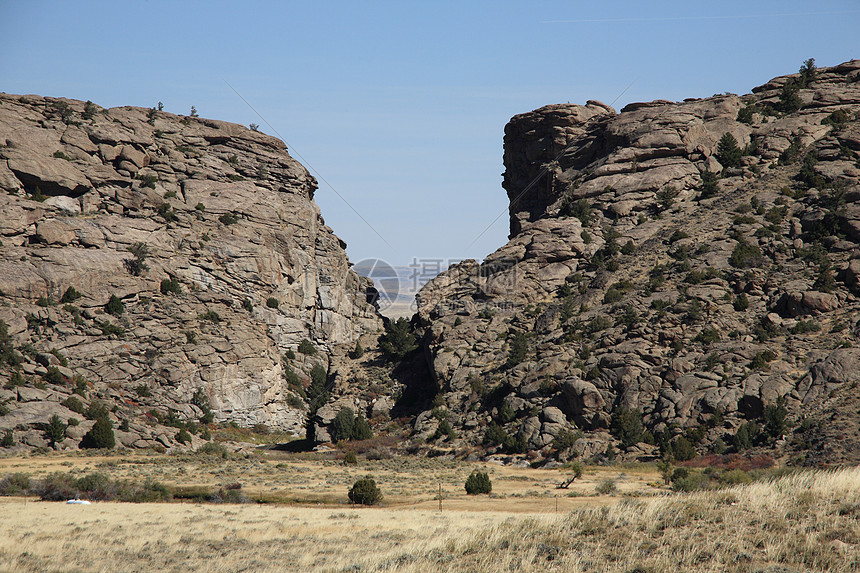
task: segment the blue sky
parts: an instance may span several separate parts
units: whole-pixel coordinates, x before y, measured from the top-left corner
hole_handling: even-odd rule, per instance
[[[194,104],[201,116],[261,126],[262,131],[280,134],[303,162],[324,179],[316,196],[326,221],[347,244],[352,262],[375,256],[400,266],[417,259],[481,259],[507,241],[507,215],[507,199],[501,184],[503,128],[510,117],[553,102],[615,101],[616,110],[633,101],[703,97],[726,91],[745,93],[774,76],[795,72],[807,57],[825,67],[859,56],[860,5],[856,1],[598,2],[340,2],[22,1],[0,0],[0,91],[89,99],[103,106],[134,105],[150,107],[162,100],[167,111],[186,114]],[[262,121],[230,87],[228,83],[260,113]],[[346,205],[338,193],[358,211],[372,229]]]

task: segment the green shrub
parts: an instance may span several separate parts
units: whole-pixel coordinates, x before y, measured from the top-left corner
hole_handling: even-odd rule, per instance
[[[58,368],[53,366],[48,366],[46,376],[45,374],[45,379],[48,383],[56,385],[60,385],[64,384],[66,379],[60,372]]]
[[[821,328],[819,324],[812,319],[805,321],[798,321],[790,330],[791,334],[802,334],[810,332],[818,332]]]
[[[211,455],[225,459],[229,458],[230,454],[229,450],[222,444],[215,442],[210,442],[203,445],[195,451],[199,454]]]
[[[268,297],[270,298],[267,298],[266,304],[268,308],[277,309],[279,306],[279,302],[276,298],[272,297]]]
[[[97,419],[94,425],[90,431],[86,433],[80,443],[80,448],[95,449],[103,449],[101,448],[112,449],[115,445],[115,438],[111,423],[105,416]]]
[[[350,354],[351,359],[359,359],[363,356],[365,351],[365,350],[358,340],[353,350]]]
[[[594,215],[593,211],[587,199],[580,199],[573,202],[571,198],[566,198],[561,207],[560,211],[560,215],[574,217],[580,220],[583,227],[586,227],[590,225],[593,219]]]
[[[85,104],[84,109],[81,116],[83,120],[92,120],[97,112],[98,108],[93,102],[88,100]]]
[[[352,431],[350,437],[351,440],[364,440],[371,439],[373,436],[372,430],[368,422],[361,413],[358,413],[355,418]]]
[[[295,360],[296,356],[295,352],[291,349],[287,349],[285,352],[284,357],[289,360]]]
[[[72,286],[69,286],[61,297],[60,303],[64,304],[71,303],[84,296],[79,292]]]
[[[673,476],[672,486],[673,490],[681,492],[690,492],[705,489],[709,482],[709,477],[703,473],[699,472],[684,472],[683,477],[678,473],[681,469],[686,470],[686,468],[678,468]]]
[[[680,192],[676,188],[669,186],[671,187],[666,187],[657,192],[656,197],[657,203],[661,210],[667,209],[673,205]]]
[[[600,481],[595,488],[596,493],[600,495],[609,495],[614,494],[617,490],[617,486],[614,479],[607,478]]]
[[[636,247],[632,240],[628,240],[628,242],[623,245],[620,250],[621,254],[628,256],[634,254],[636,251]]]
[[[719,330],[713,327],[705,327],[694,337],[693,341],[701,343],[706,345],[718,342],[721,340]]]
[[[749,367],[754,370],[767,369],[769,368],[768,363],[778,358],[775,352],[771,350],[764,350],[756,353],[750,362]]]
[[[124,328],[118,325],[116,325],[108,321],[101,321],[103,322],[96,321],[97,325],[101,330],[103,335],[108,336],[115,335],[119,337],[124,337],[125,332]]]
[[[749,307],[749,300],[746,294],[740,293],[735,299],[733,303],[733,308],[737,311],[741,312],[747,310]]]
[[[368,476],[356,481],[353,485],[348,494],[349,499],[353,504],[370,505],[374,505],[380,502],[383,497],[381,490],[377,486],[375,481],[372,477]]]
[[[160,288],[160,292],[166,295],[170,294],[179,295],[181,294],[181,290],[180,283],[178,280],[171,278],[166,278],[161,281]]]
[[[125,311],[125,307],[123,303],[120,298],[115,295],[111,295],[110,299],[104,308],[105,312],[117,317],[121,316]]]
[[[776,404],[769,404],[765,406],[762,417],[764,423],[762,430],[766,435],[777,440],[786,433],[789,427],[788,422],[788,412],[784,405],[784,400],[780,399]]]
[[[0,319],[0,364],[4,363],[14,367],[21,363],[21,359],[15,351],[12,337],[8,331],[8,324],[4,321]]]
[[[253,312],[253,305],[250,299],[247,298],[243,300],[242,305],[243,309],[244,309],[248,312]]]
[[[752,482],[753,480],[752,476],[746,471],[741,469],[733,469],[727,470],[719,474],[719,478],[720,482],[729,485],[747,484]]]
[[[740,239],[733,251],[729,259],[729,263],[736,268],[751,268],[760,267],[764,262],[764,258],[758,246],[751,244],[744,239]]]
[[[298,346],[297,351],[305,355],[312,356],[316,355],[317,351],[312,342],[307,339],[303,339]]]
[[[228,226],[237,223],[239,219],[237,215],[231,212],[229,212],[224,214],[219,217],[219,221],[223,224]]]
[[[9,447],[13,447],[15,444],[14,436],[13,435],[12,430],[6,430],[3,436],[0,440],[0,447],[8,448]]]
[[[166,222],[173,222],[177,220],[176,215],[171,205],[167,203],[163,203],[157,207],[157,211],[158,215],[162,217]]]
[[[696,450],[692,443],[685,436],[680,436],[675,439],[672,445],[672,452],[675,458],[680,461],[686,461],[692,459],[696,456]]]
[[[487,494],[491,493],[492,489],[492,484],[487,472],[483,472],[476,470],[474,470],[465,481],[465,490],[468,495]]]
[[[99,400],[92,400],[89,405],[83,413],[89,420],[97,420],[103,418],[107,418],[109,414],[109,409],[104,403]]]
[[[851,121],[851,114],[843,109],[839,109],[839,110],[832,112],[829,116],[822,120],[821,124],[827,125],[831,125],[837,128],[845,125]]]
[[[136,178],[141,181],[141,186],[150,188],[155,190],[155,185],[158,180],[157,176],[153,174],[138,174]]]
[[[185,444],[191,443],[192,439],[191,435],[184,427],[175,435],[175,440],[180,443]]]
[[[753,118],[753,114],[758,110],[755,104],[747,105],[739,109],[736,119],[739,123],[752,124]]]
[[[580,431],[573,431],[568,429],[564,429],[555,436],[552,443],[552,448],[559,450],[565,450],[571,448],[579,439],[583,437],[583,433]]]
[[[483,440],[484,444],[493,446],[506,444],[511,438],[504,429],[499,424],[492,422],[486,428]]]
[[[75,396],[71,396],[63,401],[61,405],[74,412],[80,414],[84,414],[85,408],[82,402]]]
[[[344,465],[357,465],[358,462],[356,453],[354,451],[350,450],[345,453],[344,459]]]
[[[623,293],[615,288],[609,288],[605,293],[603,299],[603,304],[611,304],[620,301],[623,297]]]
[[[739,426],[733,438],[734,445],[738,451],[743,451],[752,447],[760,431],[759,427],[755,422],[749,421],[751,422],[745,422]]]
[[[220,323],[221,319],[218,313],[212,310],[202,313],[198,316],[199,320],[203,321],[207,321],[215,323]]]
[[[318,408],[328,399],[327,384],[328,375],[325,368],[319,364],[315,364],[311,371],[311,382],[307,389],[306,393],[309,401],[309,409],[315,413]]]
[[[24,473],[12,473],[4,476],[0,481],[0,495],[7,496],[11,496],[24,494],[28,492],[31,485],[31,481],[29,475]],[[4,444],[3,447],[10,447]],[[8,433],[11,434],[10,430]]]
[[[634,445],[642,440],[644,429],[642,423],[642,413],[638,410],[631,410],[622,406],[620,406],[612,412],[610,430],[613,435],[620,440],[622,446],[627,447]]]

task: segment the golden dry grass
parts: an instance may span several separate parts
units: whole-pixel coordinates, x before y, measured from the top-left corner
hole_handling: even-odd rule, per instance
[[[435,509],[437,502],[426,491],[399,494],[383,508],[353,508],[349,506],[222,505],[97,503],[86,507],[11,498],[0,500],[0,571],[19,572],[52,571],[214,571],[296,571],[499,572],[504,571],[639,572],[716,571],[743,572],[860,571],[860,468],[792,474],[775,481],[700,493],[641,496],[561,498],[572,505],[554,513],[554,499],[547,496],[556,472],[494,467],[493,486],[503,491],[500,498],[469,498],[452,491],[445,497],[443,513]],[[379,483],[406,489],[424,474],[423,483],[465,477],[473,465],[427,461],[389,461],[373,475],[387,475]],[[296,475],[314,474],[307,482],[332,481],[331,491],[342,491],[342,467],[304,459]],[[44,472],[69,461],[50,457],[25,460],[42,462]],[[630,471],[621,484],[633,493],[640,487]],[[275,479],[281,474],[260,470],[255,479]],[[119,463],[110,467],[119,475],[126,464]],[[89,463],[106,468],[105,460],[91,459]],[[8,458],[0,466],[0,474],[8,472]],[[587,476],[592,481],[605,477],[603,472]],[[367,468],[349,469],[362,476]],[[278,463],[262,464],[267,470],[277,467]],[[161,460],[165,468],[177,460]]]
[[[485,463],[468,463],[449,460],[403,457],[378,460],[361,460],[357,466],[344,466],[339,460],[323,458],[313,459],[270,451],[258,455],[238,456],[228,459],[212,456],[190,455],[173,455],[131,452],[111,456],[68,453],[0,458],[0,476],[23,471],[36,479],[53,472],[69,472],[79,477],[92,472],[104,473],[113,479],[128,479],[141,482],[150,479],[174,486],[216,488],[239,482],[244,493],[253,500],[314,504],[345,504],[347,491],[358,478],[372,475],[385,495],[384,503],[387,507],[406,505],[418,509],[437,509],[438,491],[441,484],[445,509],[518,512],[545,512],[568,511],[584,505],[617,502],[617,497],[595,496],[595,486],[604,479],[615,479],[620,495],[655,495],[659,491],[649,484],[660,480],[655,469],[649,466],[628,468],[588,467],[583,476],[566,490],[559,490],[555,487],[569,472],[563,469],[538,470]],[[493,482],[493,495],[476,498],[465,494],[464,483],[470,472],[477,468],[488,472]]]

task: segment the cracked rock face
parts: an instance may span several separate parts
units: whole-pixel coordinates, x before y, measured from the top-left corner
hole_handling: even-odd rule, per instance
[[[319,353],[293,365],[303,382],[315,361],[328,366],[328,355],[382,329],[381,317],[365,297],[369,282],[350,270],[343,243],[324,222],[313,199],[317,181],[289,155],[282,141],[235,124],[132,107],[105,109],[81,101],[4,94],[0,96],[0,314],[17,346],[64,355],[70,375],[86,379],[92,397],[99,395],[109,402],[195,417],[192,395],[202,390],[218,419],[303,433],[304,413],[297,392],[285,382],[282,355],[307,338]],[[122,441],[146,446],[158,437],[140,428]],[[25,376],[36,379],[45,369],[24,352]],[[124,310],[110,315],[104,308],[113,295],[121,301]],[[72,391],[61,386],[53,389],[56,405]],[[81,294],[60,303],[70,288]],[[144,386],[152,391],[148,398],[133,389]],[[9,427],[10,418],[0,418],[0,429]]]
[[[838,348],[857,345],[860,240],[860,147],[857,136],[860,117],[860,60],[817,70],[814,79],[798,89],[794,106],[786,104],[784,85],[799,81],[799,75],[777,78],[743,96],[729,94],[680,102],[659,101],[629,105],[619,112],[599,103],[552,105],[513,117],[505,129],[504,186],[510,200],[510,241],[480,263],[468,260],[439,275],[418,294],[419,316],[426,327],[423,347],[457,431],[469,442],[480,444],[491,421],[501,425],[509,436],[522,438],[527,449],[554,456],[549,443],[564,430],[582,429],[588,438],[605,439],[614,413],[623,408],[636,411],[649,431],[675,439],[689,429],[705,428],[698,453],[710,451],[719,440],[730,445],[737,428],[746,421],[759,421],[766,407],[784,403],[793,422],[829,411],[823,402],[858,392],[849,375],[856,356]],[[735,162],[719,149],[727,133],[740,149]],[[833,460],[860,460],[860,452],[845,447]],[[633,457],[648,449],[642,444],[629,449]]]

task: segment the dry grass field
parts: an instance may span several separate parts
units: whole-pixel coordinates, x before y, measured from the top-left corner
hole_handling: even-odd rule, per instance
[[[273,571],[460,571],[493,572],[510,571],[633,572],[720,571],[743,572],[860,571],[860,468],[792,474],[775,480],[692,494],[672,494],[648,484],[659,479],[648,467],[629,469],[591,468],[571,486],[572,497],[553,487],[565,470],[539,470],[426,459],[363,460],[358,467],[346,467],[331,459],[252,457],[218,461],[204,457],[148,456],[90,457],[71,455],[0,458],[0,475],[21,470],[35,476],[56,471],[102,471],[116,478],[157,478],[173,484],[213,486],[240,481],[249,497],[303,501],[291,504],[96,503],[85,507],[16,497],[0,498],[0,572]],[[382,507],[353,507],[346,504],[346,491],[355,478],[371,473],[387,496]],[[493,480],[493,496],[466,496],[461,485],[473,467],[487,468]],[[612,475],[620,489],[612,496],[593,496],[595,484]],[[443,511],[438,511],[438,483],[443,487]]]
[[[595,496],[596,485],[605,480],[613,480],[620,495],[654,495],[660,492],[652,484],[661,480],[651,466],[617,467],[586,467],[582,477],[565,490],[557,490],[556,485],[571,472],[564,469],[538,470],[485,463],[468,463],[437,458],[398,457],[375,460],[360,459],[356,466],[348,466],[330,455],[293,455],[275,451],[223,457],[193,454],[176,455],[130,452],[111,456],[70,453],[0,458],[0,476],[23,471],[36,479],[54,472],[68,472],[79,477],[94,472],[106,474],[113,479],[152,480],[187,490],[198,488],[213,490],[240,482],[244,494],[254,501],[342,506],[348,503],[346,493],[356,480],[367,475],[373,476],[384,494],[383,506],[437,509],[439,488],[441,484],[444,509],[541,513],[570,510],[578,507],[617,501],[617,497]],[[493,480],[493,494],[478,499],[465,493],[464,482],[473,469],[485,470]]]

